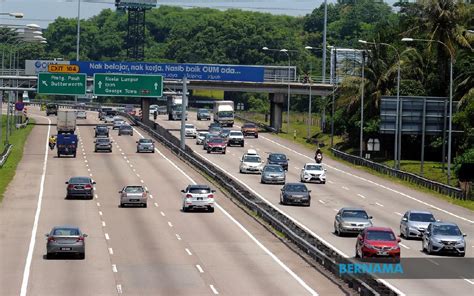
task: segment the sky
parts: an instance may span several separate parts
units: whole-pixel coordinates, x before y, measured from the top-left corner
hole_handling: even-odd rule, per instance
[[[23,19],[17,19],[4,15],[0,15],[0,24],[13,24],[18,25],[37,24],[42,28],[46,28],[48,24],[58,17],[77,18],[78,8],[78,0],[0,0],[0,14],[12,12],[21,12],[25,15]],[[250,10],[295,16],[303,16],[312,12],[314,8],[319,7],[324,0],[237,0],[176,0],[172,1],[158,0],[158,5],[171,5],[180,6],[185,8],[200,7],[208,7],[221,9],[232,8],[238,8],[246,10]],[[115,9],[114,0],[81,0],[81,19],[90,17],[97,14],[103,9]],[[386,3],[392,3],[396,0],[387,0]],[[328,0],[329,4],[337,0]]]

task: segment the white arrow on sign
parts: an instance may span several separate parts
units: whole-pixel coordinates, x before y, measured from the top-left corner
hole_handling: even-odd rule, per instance
[[[157,90],[158,85],[159,84],[155,82],[154,87],[155,85],[155,90]]]
[[[48,86],[47,82],[46,81],[42,81],[42,83],[44,86]]]
[[[101,88],[102,82],[100,81],[98,82],[99,90]]]

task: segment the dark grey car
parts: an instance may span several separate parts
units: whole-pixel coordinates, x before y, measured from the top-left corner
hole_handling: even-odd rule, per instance
[[[94,141],[95,145],[95,152],[101,151],[105,151],[112,152],[112,146],[113,140],[112,142],[109,138],[105,138],[105,137],[103,138],[98,138]]]
[[[124,135],[129,135],[133,136],[133,128],[129,125],[121,125],[119,128],[118,134],[119,136]]]
[[[93,185],[97,183],[90,178],[88,177],[72,177],[67,181],[64,183],[68,185],[67,188],[67,193],[66,198],[75,197],[82,197],[92,199],[94,194],[94,187]]]
[[[288,163],[289,159],[287,158],[285,154],[279,153],[270,153],[267,159],[267,163],[269,164],[273,164],[282,166],[287,172],[288,169]]]
[[[102,136],[109,137],[109,130],[107,126],[105,125],[97,125],[95,128],[95,137]]]
[[[262,170],[261,177],[261,183],[267,184],[265,183],[283,184],[285,183],[286,177],[285,170],[279,165],[269,164],[264,166]]]
[[[47,239],[46,250],[47,248],[46,258],[51,259],[55,255],[61,254],[76,255],[81,259],[85,259],[85,237],[87,237],[87,234],[83,234],[79,228],[74,226],[57,226],[53,227],[50,233],[46,234]]]
[[[282,187],[280,195],[280,203],[284,205],[289,204],[300,204],[309,207],[311,202],[311,195],[310,197],[311,190],[308,190],[305,184],[299,183],[287,183]]]
[[[335,217],[334,226],[334,233],[340,236],[346,233],[360,233],[364,228],[373,226],[371,220],[373,216],[369,216],[365,210],[361,208],[341,208]]]
[[[208,109],[198,109],[197,114],[197,120],[210,120],[211,117]]]

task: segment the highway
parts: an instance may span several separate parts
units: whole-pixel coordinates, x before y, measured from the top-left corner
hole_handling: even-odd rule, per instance
[[[299,173],[305,162],[313,162],[314,152],[271,134],[261,133],[258,139],[245,138],[245,147],[227,147],[227,155],[217,154],[207,154],[200,145],[196,145],[194,139],[189,139],[185,142],[205,159],[209,161],[274,206],[278,208],[321,239],[347,257],[353,257],[355,248],[355,236],[338,237],[333,232],[334,216],[339,209],[346,206],[363,207],[373,218],[374,226],[390,226],[398,235],[401,216],[409,209],[430,210],[439,220],[455,222],[466,235],[467,247],[466,257],[474,257],[474,216],[471,211],[451,204],[427,194],[350,167],[325,157],[324,162],[327,169],[327,184],[307,184],[308,188],[312,190],[312,203],[311,208],[279,205],[279,190],[282,185],[272,185],[260,184],[260,175],[239,174],[239,164],[242,154],[249,148],[255,149],[265,159],[268,152],[276,152],[285,153],[290,160],[287,182],[300,182]],[[472,295],[474,288],[474,279],[468,278],[459,279],[387,280],[388,283],[406,295],[447,295],[455,291],[457,295]],[[401,246],[402,258],[437,258],[440,256],[429,256],[421,251],[421,241],[402,239]],[[159,124],[170,130],[179,138],[180,121],[168,121],[166,115],[160,115],[157,120]],[[188,122],[195,124],[198,130],[206,130],[210,121],[197,121],[195,113],[190,112]],[[232,129],[239,129],[238,123]],[[432,267],[437,268],[436,261]]]
[[[94,124],[98,124],[97,113],[89,111],[87,120],[78,120],[79,148],[77,158],[57,157],[47,146],[48,135],[56,133],[54,116],[47,118],[36,108],[29,108],[30,115],[38,122],[27,141],[23,159],[0,207],[0,295],[248,295],[341,295],[345,292],[334,282],[318,272],[251,217],[235,205],[218,190],[216,194],[217,206],[215,213],[195,212],[181,213],[181,189],[192,183],[209,183],[206,179],[158,144],[155,154],[136,153],[136,142],[144,133],[137,128],[133,136],[117,136],[117,131],[110,131],[113,142],[113,153],[94,153]],[[45,235],[54,225],[78,225],[87,235],[85,260],[62,258],[46,260]],[[90,176],[97,182],[94,200],[65,200],[66,187],[65,182],[72,176]],[[124,185],[144,185],[151,193],[147,208],[119,208],[119,191]],[[211,156],[214,162],[219,156]]]

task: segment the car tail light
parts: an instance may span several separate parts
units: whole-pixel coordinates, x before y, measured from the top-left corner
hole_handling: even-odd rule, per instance
[[[56,239],[52,236],[49,236],[48,238],[48,242],[54,242],[55,240]]]
[[[213,194],[209,194],[208,197],[209,198],[214,198]]]
[[[84,237],[80,237],[75,241],[77,242],[84,241]]]
[[[92,185],[88,184],[86,186],[85,184],[85,189],[92,189]]]
[[[73,189],[74,187],[74,185],[73,184],[69,184],[67,188],[69,189]]]
[[[190,194],[186,194],[186,198],[191,198],[194,197]]]

